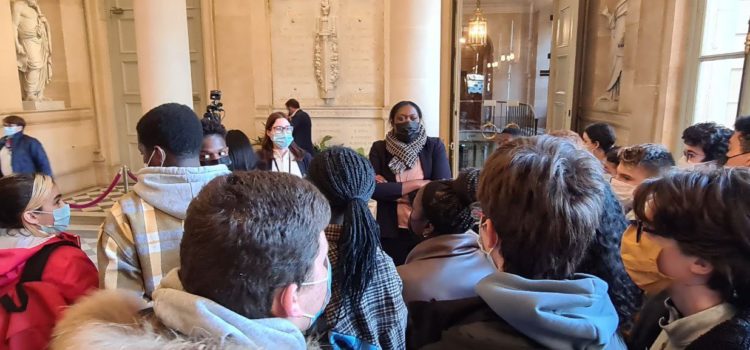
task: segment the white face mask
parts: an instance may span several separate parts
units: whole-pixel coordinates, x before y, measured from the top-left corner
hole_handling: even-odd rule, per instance
[[[4,135],[8,137],[10,137],[22,131],[22,127],[20,126],[8,126],[4,127]]]
[[[496,247],[493,247],[488,250],[485,249],[483,245],[482,238],[483,227],[488,224],[486,222],[483,224],[480,222],[478,226],[479,228],[479,233],[477,236],[477,243],[481,252],[485,254],[485,256],[490,262],[497,271],[499,269],[498,268],[494,260],[493,258],[492,260],[491,254],[495,248]]]
[[[144,165],[144,167],[150,167],[151,162],[157,150],[160,152],[161,158],[161,162],[159,166],[159,167],[163,167],[166,158],[166,154],[162,149],[158,148],[154,148],[148,160]]]
[[[623,208],[627,212],[632,208],[633,200],[633,193],[636,187],[636,186],[626,183],[616,178],[612,178],[611,182],[611,186],[613,191],[620,202]]]

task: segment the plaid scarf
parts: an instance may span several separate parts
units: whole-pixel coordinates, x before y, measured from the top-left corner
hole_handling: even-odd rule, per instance
[[[394,156],[389,163],[389,167],[394,174],[399,174],[408,169],[411,169],[416,163],[420,153],[426,144],[427,138],[426,132],[424,126],[420,124],[419,134],[417,138],[408,144],[402,142],[396,138],[394,130],[389,131],[386,137],[386,150]]]

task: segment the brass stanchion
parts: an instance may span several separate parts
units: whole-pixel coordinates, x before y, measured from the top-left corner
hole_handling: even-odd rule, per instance
[[[122,178],[123,180],[124,192],[126,195],[129,191],[129,179],[128,174],[129,170],[127,166],[125,165],[123,165],[121,169]]]

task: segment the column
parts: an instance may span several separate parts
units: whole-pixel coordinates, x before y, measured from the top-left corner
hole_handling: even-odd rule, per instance
[[[411,100],[417,103],[421,108],[428,136],[438,137],[440,130],[440,103],[441,19],[441,2],[433,0],[403,0],[390,2],[389,68],[389,97],[387,102],[391,106],[401,100]]]
[[[135,23],[139,81],[141,105],[144,112],[163,103],[172,102],[182,103],[192,108],[192,85],[186,5],[186,0],[133,0],[133,4]]]

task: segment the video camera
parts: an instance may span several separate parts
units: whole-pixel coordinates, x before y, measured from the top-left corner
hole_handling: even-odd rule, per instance
[[[213,119],[220,121],[223,119],[225,112],[223,108],[223,103],[221,103],[221,98],[222,92],[219,90],[210,90],[210,98],[211,102],[207,105],[206,110],[204,114],[204,118]]]

